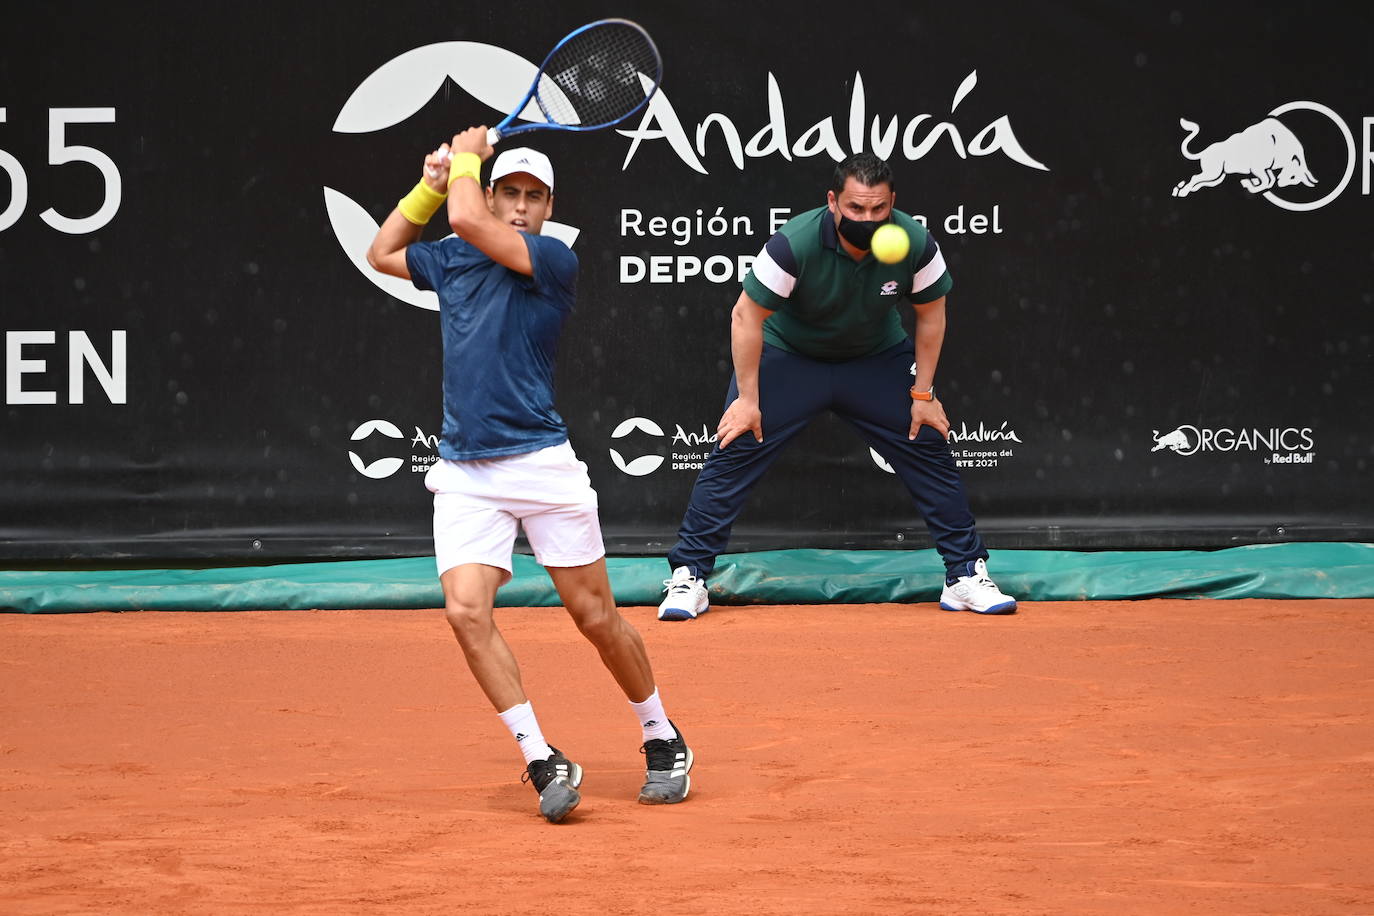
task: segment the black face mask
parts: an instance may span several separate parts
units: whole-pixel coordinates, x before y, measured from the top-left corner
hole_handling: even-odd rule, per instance
[[[872,238],[877,229],[888,221],[862,221],[852,220],[842,215],[838,227],[839,234],[858,249],[866,251],[870,248]]]

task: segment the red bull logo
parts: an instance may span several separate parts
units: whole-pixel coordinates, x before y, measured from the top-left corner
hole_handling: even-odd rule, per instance
[[[1200,132],[1199,125],[1186,119],[1180,119],[1180,124],[1188,133],[1180,147],[1184,158],[1199,162],[1199,172],[1187,180],[1179,182],[1174,189],[1173,196],[1184,197],[1202,188],[1218,185],[1230,174],[1245,175],[1240,184],[1252,193],[1267,191],[1275,186],[1286,187],[1294,185],[1315,186],[1316,182],[1307,165],[1302,145],[1294,133],[1276,118],[1270,117],[1223,140],[1213,143],[1196,153],[1189,152],[1188,145]]]
[[[1200,439],[1197,428],[1189,426],[1182,426],[1162,436],[1155,429],[1151,432],[1156,445],[1150,451],[1155,452],[1165,449],[1169,449],[1174,452],[1187,455],[1193,454],[1197,449]]]
[[[1203,189],[1219,186],[1231,175],[1241,176],[1240,185],[1252,195],[1261,195],[1270,202],[1284,209],[1299,211],[1315,210],[1327,204],[1343,192],[1350,183],[1358,158],[1354,137],[1347,123],[1329,107],[1311,101],[1296,101],[1279,106],[1258,122],[1195,151],[1189,148],[1202,131],[1199,125],[1185,118],[1178,121],[1186,134],[1180,146],[1183,158],[1197,163],[1197,173],[1176,183],[1171,192],[1174,197],[1183,198]],[[1327,173],[1322,180],[1331,190],[1316,200],[1298,199],[1301,195],[1283,195],[1283,189],[1316,188],[1321,183],[1308,162],[1308,156],[1298,136],[1280,117],[1295,112],[1313,113],[1329,120],[1338,131],[1346,151],[1345,168],[1340,180],[1333,183]],[[1313,120],[1309,113],[1307,122],[1309,130]],[[1328,163],[1331,173],[1336,169],[1334,163]]]

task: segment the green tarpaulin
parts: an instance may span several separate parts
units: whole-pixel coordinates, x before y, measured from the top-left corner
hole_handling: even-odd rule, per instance
[[[194,569],[0,571],[0,610],[34,613],[147,610],[199,611],[352,608],[429,608],[443,605],[432,556],[416,558]],[[1248,546],[1211,551],[1084,551],[996,550],[989,570],[1004,591],[1026,601],[1180,598],[1374,598],[1374,545],[1361,543],[1297,543]],[[898,551],[783,550],[723,555],[709,584],[715,604],[788,604],[932,602],[938,599],[943,568],[934,550]],[[608,558],[608,568],[619,605],[657,605],[668,569],[662,558]],[[546,573],[528,556],[516,556],[514,579],[497,594],[500,606],[558,606],[560,602]]]

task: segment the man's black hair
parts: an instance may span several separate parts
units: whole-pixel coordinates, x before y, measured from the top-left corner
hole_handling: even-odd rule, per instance
[[[861,152],[848,157],[836,166],[833,174],[831,190],[837,195],[843,190],[847,179],[852,177],[860,184],[871,187],[886,183],[891,191],[895,191],[895,183],[892,171],[887,162],[868,152]]]

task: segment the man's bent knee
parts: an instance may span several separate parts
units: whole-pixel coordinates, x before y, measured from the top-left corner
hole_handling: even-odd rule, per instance
[[[454,601],[446,602],[445,613],[446,619],[460,641],[468,637],[484,632],[491,627],[493,619],[492,608],[483,605]]]
[[[595,645],[604,645],[620,637],[623,625],[623,620],[613,605],[601,605],[583,612],[570,610],[576,625],[582,635]]]

